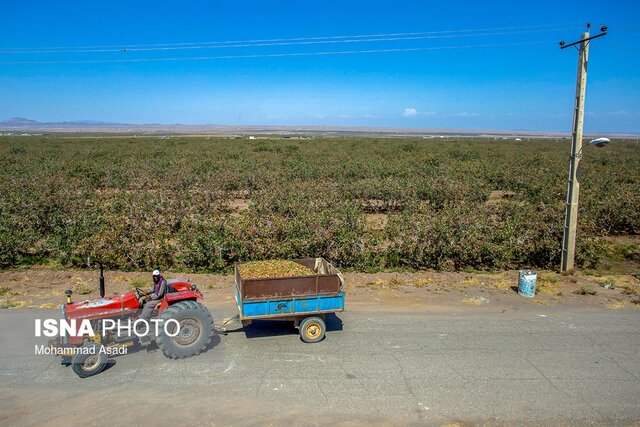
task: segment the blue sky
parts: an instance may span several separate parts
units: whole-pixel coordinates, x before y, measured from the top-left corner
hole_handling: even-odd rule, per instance
[[[283,0],[279,1],[103,2],[13,2],[2,4],[3,19],[0,34],[0,62],[63,61],[56,64],[0,64],[0,118],[25,117],[43,121],[94,120],[135,123],[145,123],[385,126],[474,129],[512,129],[570,131],[578,54],[574,49],[559,50],[558,40],[577,41],[586,21],[594,23],[593,35],[603,23],[610,27],[609,35],[591,44],[585,126],[587,132],[640,132],[640,1],[527,2],[428,1],[331,1],[315,2]],[[442,33],[456,37],[348,43],[308,44],[154,51],[47,53],[9,53],[1,49],[94,46],[119,46],[242,40],[307,38],[311,37],[469,30],[486,29],[469,38],[470,32]],[[64,63],[70,61],[158,58],[185,58],[198,56],[236,56],[229,59],[139,62]],[[338,51],[431,48],[441,49],[378,53],[267,57],[261,55]],[[499,46],[447,49],[452,47],[487,45]],[[245,55],[259,55],[251,58],[236,58]]]

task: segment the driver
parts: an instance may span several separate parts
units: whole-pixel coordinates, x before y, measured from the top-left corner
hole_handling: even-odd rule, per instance
[[[153,271],[152,276],[154,285],[152,289],[149,294],[145,297],[146,301],[144,304],[142,312],[140,318],[148,321],[154,308],[160,303],[166,292],[167,288],[167,282],[161,274],[161,272],[157,269]]]

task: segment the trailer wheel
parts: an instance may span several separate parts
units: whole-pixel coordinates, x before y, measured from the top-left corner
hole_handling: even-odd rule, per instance
[[[303,320],[300,324],[299,329],[301,338],[304,342],[311,343],[315,343],[321,341],[325,337],[326,327],[325,322],[319,317],[308,317]]]
[[[180,326],[180,330],[175,337],[171,337],[165,333],[164,327],[155,341],[166,357],[173,359],[180,359],[193,356],[202,352],[210,342],[214,333],[213,319],[208,309],[203,305],[194,301],[182,301],[172,305],[164,311],[160,317],[165,322],[168,320],[176,320]],[[168,332],[172,334],[175,332],[170,325]]]
[[[106,366],[108,359],[106,354],[99,350],[102,349],[95,345],[87,345],[82,348],[92,348],[92,350],[87,350],[85,355],[85,351],[78,352],[71,358],[72,369],[79,377],[86,378],[100,373]]]

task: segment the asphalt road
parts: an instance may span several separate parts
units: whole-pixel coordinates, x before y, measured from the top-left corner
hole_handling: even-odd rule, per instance
[[[221,335],[209,352],[181,362],[167,359],[159,352],[138,351],[119,357],[104,373],[82,380],[54,357],[34,354],[34,344],[46,342],[45,338],[34,339],[34,319],[52,313],[44,310],[0,310],[0,425],[82,424],[97,425],[196,423],[202,425],[327,424],[393,424],[440,425],[448,423],[473,424],[627,424],[640,421],[640,310],[571,309],[530,306],[525,310],[475,309],[447,312],[359,307],[332,319],[326,340],[317,344],[303,344],[289,324],[272,322]]]

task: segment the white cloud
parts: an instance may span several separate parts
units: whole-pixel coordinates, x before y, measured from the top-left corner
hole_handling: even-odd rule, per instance
[[[454,114],[459,117],[476,117],[480,115],[480,113],[470,112],[461,112]]]
[[[607,114],[614,116],[628,116],[633,114],[630,111],[626,110],[616,110],[618,111],[613,111]]]
[[[629,117],[638,115],[640,112],[621,109],[621,110],[612,111],[604,112],[600,112],[588,111],[584,114],[591,117],[596,117],[600,118],[607,117]]]
[[[427,116],[432,116],[436,114],[436,113],[432,111],[426,112],[421,112],[414,108],[405,108],[402,114],[405,117]]]
[[[355,115],[351,114],[340,114],[339,113],[338,118],[355,119],[356,119],[377,118],[378,117],[372,114]]]

